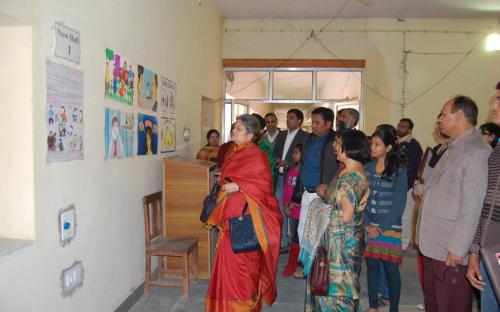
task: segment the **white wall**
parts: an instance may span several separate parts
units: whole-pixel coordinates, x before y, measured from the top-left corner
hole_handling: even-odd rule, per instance
[[[34,139],[33,152],[35,195],[35,244],[16,253],[0,258],[0,311],[113,311],[144,279],[144,231],[141,199],[144,195],[161,189],[161,156],[114,161],[104,161],[104,110],[106,106],[120,108],[119,104],[105,104],[103,97],[105,48],[109,47],[141,64],[177,81],[177,155],[194,156],[199,146],[201,95],[219,99],[221,91],[222,20],[210,1],[203,1],[200,7],[195,0],[145,0],[141,1],[101,0],[72,1],[56,0],[13,0],[0,3],[0,13],[32,26],[33,34],[32,62],[33,80],[32,117],[27,113],[26,120],[34,118],[32,134]],[[62,163],[46,163],[46,127],[44,123],[46,87],[45,63],[48,59],[67,64],[84,71],[85,140],[85,160]],[[56,20],[80,31],[82,47],[81,65],[74,65],[54,58],[52,53],[53,43],[53,24]],[[78,226],[76,239],[67,247],[61,248],[58,239],[57,212],[72,203],[76,206]],[[61,298],[60,272],[76,260],[82,261],[85,271],[84,285],[68,298]],[[187,143],[182,140],[182,126],[191,127],[193,140]]]
[[[2,177],[0,181],[0,238],[33,239],[35,235],[34,216],[34,187],[33,164],[33,140],[32,69],[32,34],[31,27],[18,25],[0,27],[0,42],[5,43],[0,50],[1,73],[0,78],[0,94],[2,94],[2,114],[0,114],[0,170]],[[10,25],[16,22],[9,21]],[[4,20],[1,14],[0,19]]]
[[[403,32],[397,30],[414,30],[406,35],[406,48],[416,52],[467,52],[482,35],[478,34],[415,32],[417,30],[487,32],[492,28],[498,27],[498,20],[476,20],[408,19],[402,23],[393,19],[340,19],[334,21],[326,30],[343,30],[343,32],[323,32],[318,36],[324,44],[341,59],[366,59],[365,82],[379,92],[397,102],[401,100],[402,81],[401,76],[401,65],[403,45]],[[415,125],[414,133],[424,146],[435,144],[432,137],[433,123],[444,102],[453,96],[460,93],[472,97],[480,108],[479,123],[483,123],[487,116],[487,109],[494,93],[494,88],[500,77],[500,53],[485,52],[483,40],[455,71],[429,92],[405,108],[404,116],[414,119]],[[317,31],[329,22],[325,20],[302,20],[282,19],[242,20],[231,19],[225,20],[224,45],[223,54],[225,58],[258,59],[287,59],[303,42],[313,29]],[[463,55],[436,55],[428,56],[411,54],[408,59],[407,99],[412,99],[437,81],[459,62]],[[365,130],[370,134],[379,123],[391,123],[395,125],[402,115],[400,108],[364,87],[365,119]],[[309,40],[292,58],[296,59],[336,59],[313,40]]]

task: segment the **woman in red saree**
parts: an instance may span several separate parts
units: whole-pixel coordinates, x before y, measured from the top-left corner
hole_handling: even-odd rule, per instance
[[[262,300],[271,305],[277,296],[276,277],[279,255],[281,228],[282,218],[277,199],[273,196],[273,183],[271,178],[269,161],[266,154],[253,142],[258,138],[260,128],[256,119],[250,115],[243,115],[237,118],[234,134],[232,138],[235,144],[224,162],[219,180],[222,186],[218,198],[220,202],[209,217],[208,224],[220,228],[215,261],[205,300],[206,311],[261,311]],[[247,214],[250,214],[261,249],[235,254],[232,249],[229,228],[229,219],[241,215],[245,202],[248,203]]]

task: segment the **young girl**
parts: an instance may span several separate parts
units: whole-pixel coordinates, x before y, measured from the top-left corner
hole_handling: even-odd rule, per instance
[[[398,311],[401,283],[399,269],[402,257],[401,236],[401,219],[406,204],[407,184],[406,153],[397,145],[396,130],[391,126],[385,125],[379,128],[373,133],[371,141],[371,155],[373,159],[365,168],[371,191],[365,211],[364,218],[365,228],[368,239],[367,245],[364,255],[367,265],[368,288],[370,312],[378,311],[378,293],[380,273],[382,263],[389,286],[390,312]]]
[[[297,230],[299,221],[300,211],[301,193],[296,186],[301,184],[296,182],[298,182],[300,169],[299,165],[302,159],[302,144],[300,142],[294,147],[292,155],[294,163],[294,167],[289,169],[287,174],[285,186],[283,192],[283,203],[285,207],[285,211],[290,219],[290,232],[291,242],[288,262],[283,271],[281,276],[288,277],[294,273],[298,265],[297,259],[300,251],[298,235],[298,231]]]

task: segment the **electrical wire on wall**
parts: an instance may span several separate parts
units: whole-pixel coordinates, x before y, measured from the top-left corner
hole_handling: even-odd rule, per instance
[[[371,32],[394,33],[403,33],[403,44],[401,64],[401,80],[402,84],[401,93],[401,99],[398,101],[378,91],[375,87],[370,85],[360,77],[354,75],[366,89],[370,91],[386,101],[397,106],[403,116],[404,115],[406,107],[416,101],[439,85],[443,81],[461,65],[487,35],[485,32],[442,30],[412,30],[408,29],[396,30],[383,30],[378,29],[366,30],[335,30],[327,29],[338,17],[347,5],[350,0],[346,0],[342,6],[332,18],[330,18],[326,24],[318,30],[297,29],[291,25],[294,30],[274,29],[261,30],[251,29],[247,29],[243,30],[239,29],[234,30],[225,28],[225,32],[232,31],[238,32],[242,31],[255,32],[253,31],[266,32],[311,32],[304,40],[291,54],[272,69],[274,70],[280,67],[292,58],[298,52],[312,39],[325,51],[332,56],[343,65],[343,69],[353,73],[354,69],[349,67],[342,59],[318,37],[325,32],[352,33],[358,32],[365,33]],[[407,100],[407,81],[410,73],[407,68],[408,62],[408,58],[410,54],[423,55],[463,55],[463,57],[440,78],[413,98]],[[438,53],[428,52],[416,52],[406,49],[406,37],[407,33],[424,33],[434,34],[438,33],[453,34],[482,34],[481,38],[475,42],[473,46],[466,52],[442,52]],[[268,76],[267,73],[249,82],[249,84],[230,93],[234,95],[249,88],[254,84]],[[214,103],[225,100],[225,96],[211,102]],[[286,21],[289,25],[291,24],[287,19]]]
[[[366,88],[387,101],[401,108],[402,114],[404,114],[404,109],[409,105],[413,103],[430,91],[443,81],[462,64],[469,55],[474,51],[481,41],[483,41],[486,37],[485,33],[480,39],[475,42],[471,49],[464,53],[462,58],[449,70],[439,79],[423,91],[416,96],[406,102],[406,95],[403,95],[401,101],[394,100],[378,91],[373,87],[368,84],[362,79],[357,77],[362,84]],[[407,68],[407,55],[412,52],[410,51],[405,52],[405,46],[403,49],[404,54],[402,63],[403,75],[403,89],[402,94],[406,92],[406,81],[408,73]],[[322,42],[319,38],[315,37],[315,41],[328,53],[343,64],[348,71],[352,71],[352,69],[347,66],[339,56],[338,56]]]
[[[275,66],[272,70],[279,68],[288,61],[292,59],[294,55],[304,47],[308,41],[316,37],[315,31],[311,31],[311,32],[305,39],[290,55],[290,56],[285,59]],[[346,0],[342,6],[333,17],[329,19],[329,21],[318,31],[323,32],[328,26],[332,24],[335,19],[341,14],[350,0]],[[263,79],[267,76],[267,73],[250,82],[248,85],[237,90],[232,92],[231,94],[237,94],[247,89],[259,81]],[[211,103],[215,103],[226,100],[224,93],[224,96],[218,99],[211,101]],[[232,83],[231,85],[228,91],[230,91],[232,87]],[[287,18],[287,23],[291,24],[290,23]]]
[[[408,75],[409,73],[407,69],[407,62],[408,54],[409,50],[406,49],[406,32],[404,32],[403,35],[403,51],[401,63],[402,84],[401,93],[401,100],[400,107],[401,117],[404,117],[405,112],[406,100],[406,87]]]

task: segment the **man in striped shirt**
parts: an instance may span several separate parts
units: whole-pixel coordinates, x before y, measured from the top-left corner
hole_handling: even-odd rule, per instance
[[[500,311],[500,303],[498,302],[492,287],[491,281],[479,256],[479,248],[500,243],[500,145],[497,145],[490,156],[488,162],[489,166],[488,173],[488,186],[481,214],[480,222],[479,222],[470,252],[470,256],[466,275],[473,286],[481,291],[481,307],[482,311]],[[491,107],[491,121],[500,126],[500,81],[496,86],[496,96]],[[486,222],[491,213],[491,219],[486,226]]]

